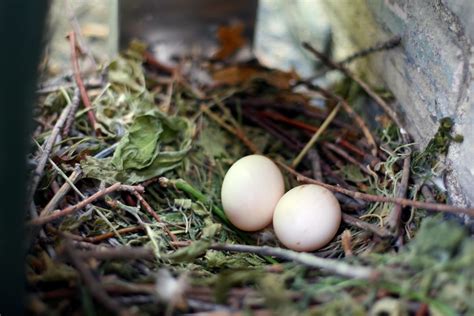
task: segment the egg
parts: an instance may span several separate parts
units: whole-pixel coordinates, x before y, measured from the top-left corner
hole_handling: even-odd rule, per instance
[[[284,182],[283,177],[279,169],[273,161],[266,157],[261,155],[250,155],[242,158],[235,162],[227,172],[224,178],[221,190],[221,198],[224,211],[230,222],[238,228],[245,231],[254,231],[259,230],[267,226],[271,223],[275,207],[284,193]]]
[[[323,187],[312,184],[308,184],[295,187],[286,193],[279,201],[275,209],[273,217],[273,225],[276,236],[285,246],[293,250],[300,251],[313,251],[323,247],[331,241],[335,235],[340,225],[341,219],[341,210],[338,201],[332,192]]]

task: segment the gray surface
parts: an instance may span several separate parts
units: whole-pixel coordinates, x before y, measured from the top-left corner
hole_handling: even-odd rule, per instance
[[[469,36],[474,36],[474,31],[471,12],[474,12],[474,0],[419,0],[415,1],[397,0],[343,0],[337,1],[325,0],[328,12],[332,12],[331,24],[338,39],[349,41],[356,47],[364,47],[373,42],[398,34],[402,36],[402,45],[398,49],[371,57],[370,61],[372,72],[376,78],[382,78],[400,103],[399,111],[405,120],[405,125],[419,146],[423,147],[433,136],[437,129],[439,119],[448,116],[454,119],[456,131],[464,136],[464,143],[451,145],[446,163],[448,170],[447,184],[451,201],[462,206],[474,203],[474,190],[472,186],[474,179],[474,103],[472,97],[474,92],[472,48]],[[459,18],[450,8],[459,13]]]

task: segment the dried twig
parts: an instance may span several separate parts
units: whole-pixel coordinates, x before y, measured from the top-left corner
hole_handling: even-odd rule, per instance
[[[372,134],[364,121],[360,115],[352,109],[348,102],[341,97],[328,90],[321,87],[315,85],[309,82],[302,82],[309,88],[321,92],[325,97],[331,98],[339,102],[348,115],[352,118],[359,127],[367,140],[368,143],[371,148],[371,154],[376,157],[377,154],[377,144],[375,138]]]
[[[29,190],[28,201],[29,202],[33,201],[33,198],[42,176],[47,162],[57,138],[62,128],[65,123],[68,116],[73,107],[73,103],[69,103],[63,110],[60,116],[56,122],[52,130],[50,135],[44,144],[43,148],[40,147],[41,154],[36,168],[34,172]]]
[[[122,311],[122,307],[108,295],[106,291],[102,287],[100,282],[95,278],[93,274],[87,266],[83,258],[80,257],[74,247],[71,241],[66,240],[65,251],[72,263],[76,268],[80,274],[81,277],[88,288],[93,297],[105,307],[109,310],[118,315],[127,315],[126,311]]]
[[[89,204],[104,196],[117,191],[124,191],[135,192],[133,191],[143,192],[144,188],[140,186],[136,186],[124,185],[120,183],[116,183],[104,189],[97,192],[89,197],[78,203],[70,206],[62,210],[52,213],[51,215],[41,216],[37,218],[30,221],[29,224],[34,225],[43,225],[47,223],[57,219],[73,213],[83,208]]]
[[[65,124],[63,130],[62,134],[63,138],[68,136],[69,135],[70,129],[73,123],[74,123],[75,115],[80,103],[80,91],[78,87],[77,86],[74,90],[74,94],[72,100],[72,106],[70,111],[69,111],[67,119]]]
[[[153,209],[149,204],[138,191],[132,191],[132,193],[138,200],[145,209],[157,222],[161,222],[161,220],[159,216]],[[173,241],[177,240],[176,236],[165,226],[163,226],[163,228],[168,235]]]
[[[313,147],[316,142],[329,125],[332,120],[334,119],[338,112],[341,106],[341,102],[339,102],[336,106],[330,113],[321,125],[319,129],[316,131],[310,140],[301,151],[293,161],[291,166],[295,167],[299,164],[310,148]]]
[[[324,146],[330,150],[336,153],[343,158],[349,162],[359,167],[360,170],[369,175],[373,175],[373,172],[369,171],[367,167],[362,163],[361,163],[354,158],[350,155],[344,150],[333,144],[328,142],[326,142],[322,145]]]
[[[117,233],[121,235],[133,233],[144,230],[144,227],[140,225],[141,226],[135,226],[127,227],[120,229],[116,230],[116,232],[109,232],[99,235],[90,237],[86,237],[82,238],[82,240],[87,242],[94,243],[98,243],[103,241],[114,237],[117,236]]]
[[[56,206],[57,206],[59,202],[67,193],[71,188],[71,187],[70,183],[74,183],[80,179],[82,175],[82,171],[80,167],[76,166],[74,170],[68,178],[69,181],[67,181],[63,184],[44,208],[45,209],[41,210],[40,215],[46,215],[53,211]]]
[[[206,114],[213,120],[226,130],[234,135],[241,140],[244,145],[253,153],[258,153],[260,152],[256,145],[249,139],[247,137],[243,131],[242,130],[242,129],[236,126],[232,127],[228,124],[224,122],[221,118],[212,112],[206,105],[202,105],[201,107],[201,111]]]
[[[339,70],[354,81],[379,105],[400,130],[401,136],[404,144],[410,144],[410,138],[406,131],[405,131],[397,114],[370,86],[360,78],[354,74],[351,73],[343,64],[335,62],[317,50],[308,43],[303,43],[303,47],[312,53],[324,63],[330,67]],[[405,146],[405,155],[402,176],[397,192],[397,196],[401,198],[405,197],[407,192],[410,173],[411,153],[411,149]],[[399,230],[402,209],[401,205],[395,205],[391,212],[389,222],[390,228],[396,232],[400,231]]]
[[[474,208],[466,208],[443,204],[422,202],[398,197],[390,197],[368,194],[350,190],[337,186],[330,185],[307,177],[296,171],[285,164],[278,161],[276,163],[280,165],[283,169],[296,176],[297,181],[305,183],[316,184],[324,187],[334,192],[338,192],[347,195],[356,199],[359,199],[371,202],[384,202],[398,204],[402,206],[412,206],[418,208],[441,212],[460,213],[474,217]]]
[[[376,278],[380,272],[368,267],[358,266],[353,265],[333,259],[321,258],[309,253],[299,252],[281,248],[264,246],[254,246],[234,244],[210,244],[209,249],[221,251],[227,251],[245,253],[252,253],[264,256],[271,256],[299,263],[309,267],[323,269],[326,271],[351,278],[370,279]],[[153,250],[149,248],[116,247],[112,249],[106,249],[98,251],[85,251],[80,254],[84,258],[95,258],[100,260],[123,259],[153,259]],[[190,243],[186,241],[182,242],[173,242],[172,244],[176,246],[188,246]]]
[[[319,181],[323,181],[323,176],[321,168],[321,159],[316,149],[310,149],[308,152],[308,159],[310,159],[313,178]]]
[[[77,55],[76,39],[75,32],[70,32],[69,37],[71,53],[71,62],[73,67],[75,80],[78,87],[80,91],[82,99],[84,105],[87,110],[87,115],[92,127],[95,132],[98,132],[96,119],[94,114],[90,100],[84,85],[84,83],[81,77],[79,63]]]
[[[358,51],[355,53],[345,58],[338,63],[344,65],[350,63],[356,59],[364,57],[371,54],[385,50],[388,50],[394,48],[399,45],[401,41],[401,36],[397,35],[388,40],[380,43],[378,43],[371,47]]]
[[[358,218],[343,213],[342,216],[342,220],[347,224],[361,229],[367,231],[371,232],[376,235],[383,238],[391,236],[390,231],[389,231],[383,227],[379,227],[373,224],[364,221]]]

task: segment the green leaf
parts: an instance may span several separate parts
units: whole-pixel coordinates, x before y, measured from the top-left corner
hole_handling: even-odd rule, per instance
[[[152,115],[145,115],[136,117],[133,123],[130,127],[127,134],[120,142],[115,151],[112,162],[116,168],[120,170],[132,168],[142,169],[152,164],[154,159],[159,153],[158,142],[160,135],[163,131],[162,125],[160,119]]]
[[[172,261],[177,262],[191,262],[195,259],[199,257],[204,255],[210,246],[210,242],[201,240],[194,242],[190,245],[184,248],[179,249],[167,257]]]
[[[193,126],[187,119],[180,117],[169,117],[155,109],[136,116],[128,129],[126,134],[120,141],[114,154],[113,158],[99,159],[89,157],[82,161],[81,165],[86,176],[98,179],[108,183],[117,182],[132,184],[145,181],[158,176],[179,166],[184,158],[191,148],[191,139],[193,132]]]

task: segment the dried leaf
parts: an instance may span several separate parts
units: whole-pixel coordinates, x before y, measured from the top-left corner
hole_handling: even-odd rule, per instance
[[[246,65],[238,65],[236,66],[231,66],[218,70],[213,73],[213,79],[218,83],[224,85],[240,85],[248,83],[254,80],[263,80],[268,84],[280,89],[289,89],[292,83],[300,77],[294,72],[288,72],[277,70],[270,70],[263,68],[259,68]]]
[[[244,23],[237,23],[232,25],[219,27],[217,34],[218,39],[220,44],[219,50],[215,53],[214,58],[220,60],[226,59],[234,54],[237,50],[245,45],[246,41],[245,37],[242,35],[244,28]]]

